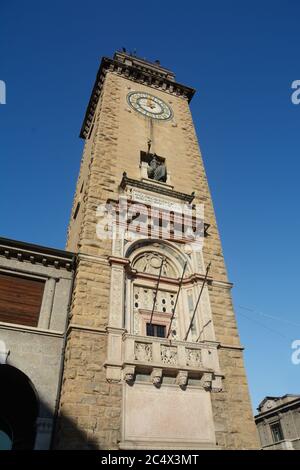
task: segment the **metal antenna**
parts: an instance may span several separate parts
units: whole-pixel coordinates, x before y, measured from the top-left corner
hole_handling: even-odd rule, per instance
[[[201,330],[199,335],[196,341],[197,342],[200,340],[201,336],[205,329],[212,321],[211,319],[207,321],[206,324],[203,325],[202,330]]]
[[[184,265],[182,275],[180,281],[178,290],[176,298],[175,304],[172,310],[172,315],[170,321],[170,323],[168,331],[166,338],[168,338],[171,331],[171,327],[175,314],[175,312],[179,296],[183,280],[183,279],[187,264],[187,260]]]
[[[206,269],[206,273],[204,278],[200,292],[196,303],[192,317],[190,322],[189,327],[185,336],[184,341],[186,341],[193,324],[195,316],[200,300],[205,284],[207,280],[208,274],[211,266],[211,262],[210,262]]]
[[[152,319],[155,307],[157,296],[159,284],[161,276],[163,265],[165,259],[163,256],[159,272],[159,276],[158,277],[156,289],[154,299],[153,306],[150,319],[150,327],[152,323]]]

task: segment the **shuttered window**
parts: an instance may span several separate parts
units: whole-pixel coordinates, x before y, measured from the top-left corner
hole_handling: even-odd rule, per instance
[[[18,276],[0,273],[0,321],[3,322],[19,324],[36,327],[38,323],[44,289],[45,282],[38,280],[26,278]]]

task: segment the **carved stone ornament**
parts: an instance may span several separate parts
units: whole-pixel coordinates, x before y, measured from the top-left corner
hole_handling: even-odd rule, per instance
[[[186,362],[187,366],[194,367],[200,367],[201,365],[201,351],[198,349],[191,349],[187,348],[186,351]]]
[[[212,386],[211,391],[215,393],[219,393],[223,391],[222,377],[217,375],[218,376],[214,376],[212,383]]]
[[[155,386],[159,386],[161,384],[162,378],[162,369],[156,368],[155,368],[152,370],[151,377],[152,382]]]
[[[173,347],[161,345],[161,360],[164,364],[175,365],[177,364],[177,348],[175,347]]]
[[[159,273],[163,257],[159,253],[153,252],[147,252],[140,257],[134,262],[133,267],[135,269],[139,272],[144,272],[150,274],[158,275]],[[173,267],[166,257],[163,261],[162,274],[163,276],[172,277],[172,278],[177,276]]]
[[[188,372],[186,371],[179,371],[176,378],[176,383],[181,387],[185,387],[187,385],[188,379]]]
[[[134,382],[135,374],[135,367],[133,366],[128,366],[124,368],[124,370],[123,374],[125,382],[128,382],[126,383],[130,384]]]
[[[152,345],[147,343],[137,342],[135,342],[135,359],[142,362],[148,362],[152,361]]]
[[[201,386],[206,390],[211,390],[213,375],[211,372],[205,372],[202,376],[200,382],[201,382]]]

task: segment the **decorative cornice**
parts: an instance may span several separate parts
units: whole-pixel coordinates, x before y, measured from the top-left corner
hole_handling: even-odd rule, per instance
[[[233,283],[229,282],[230,281],[213,280],[212,282],[212,286],[214,286],[222,288],[231,290],[233,287]]]
[[[107,72],[115,73],[137,83],[144,84],[150,87],[176,96],[180,96],[190,101],[195,93],[194,89],[176,82],[172,78],[172,74],[165,73],[165,69],[143,61],[133,60],[131,66],[127,61],[121,62],[116,55],[114,59],[103,57],[101,61],[86,112],[80,133],[80,137],[84,139],[88,136],[96,108],[101,92],[105,78]]]
[[[110,265],[117,264],[121,265],[122,266],[126,266],[130,263],[129,259],[125,258],[122,258],[113,256],[109,256],[108,259]]]
[[[85,261],[98,263],[104,265],[108,265],[108,261],[107,257],[96,255],[90,255],[82,252],[77,254],[78,261]]]
[[[129,266],[128,268],[128,272],[134,277],[138,279],[150,280],[151,281],[156,282],[157,280],[157,275],[148,273],[140,273],[133,269],[131,270]],[[183,279],[182,282],[183,285],[187,285],[199,282],[203,282],[205,278],[205,274],[194,273]],[[180,283],[180,278],[172,278],[164,276],[161,276],[161,282],[163,282],[167,284],[179,285]],[[207,277],[207,283],[213,282],[211,277]]]
[[[160,77],[167,78],[174,82],[175,80],[175,76],[173,72],[169,69],[167,69],[161,65],[159,61],[151,62],[144,58],[139,57],[135,54],[128,53],[124,51],[117,51],[114,55],[114,60],[116,60],[127,65],[135,66],[139,70],[145,72],[149,72],[156,77]]]
[[[157,281],[157,275],[154,274],[138,272],[137,270],[132,268],[130,261],[128,258],[117,257],[113,256],[109,256],[108,261],[110,265],[117,264],[124,267],[129,275],[135,278],[149,280],[155,282]],[[198,282],[203,282],[206,276],[202,273],[193,273],[183,279],[182,282],[185,285]],[[219,285],[225,288],[231,288],[232,284],[227,282],[215,280],[213,277],[209,276],[207,278],[207,285]],[[172,278],[161,275],[161,281],[166,283],[175,285],[177,286],[180,282],[180,278]],[[239,349],[243,350],[244,348],[240,346],[222,345],[222,347],[227,348],[232,348]]]
[[[0,256],[3,256],[7,258],[13,258],[20,261],[27,261],[33,264],[38,263],[47,266],[53,266],[58,269],[62,268],[71,271],[74,269],[76,261],[76,255],[73,253],[65,251],[19,241],[4,238],[0,238]]]
[[[107,333],[106,329],[102,328],[98,328],[89,326],[71,323],[71,324],[68,325],[67,333],[69,334],[72,330],[76,330],[103,335],[107,335]]]
[[[121,188],[124,189],[128,186],[136,187],[142,189],[153,192],[173,198],[185,201],[191,203],[195,196],[194,192],[188,194],[176,191],[162,185],[158,186],[159,185],[149,183],[144,181],[132,179],[127,176],[126,172],[124,172],[120,185]]]
[[[239,345],[231,345],[223,343],[220,343],[219,348],[222,349],[227,349],[243,351],[245,348],[243,346]]]

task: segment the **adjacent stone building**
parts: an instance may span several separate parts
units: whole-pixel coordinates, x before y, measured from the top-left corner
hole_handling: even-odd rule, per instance
[[[43,247],[27,243],[0,238],[0,379],[1,389],[0,412],[0,447],[19,449],[50,449],[54,420],[57,410],[60,391],[67,321],[74,269],[74,255],[65,251]]]
[[[13,448],[108,449],[253,449],[260,447],[253,417],[243,359],[243,348],[240,343],[231,297],[232,284],[228,280],[210,192],[189,106],[195,90],[176,81],[174,73],[163,67],[123,52],[117,52],[113,58],[102,58],[81,131],[85,144],[69,227],[66,252],[0,238],[0,329],[1,353],[0,378],[5,384],[5,397],[0,406],[0,433]],[[22,391],[22,401],[18,401],[18,390]]]
[[[275,397],[267,396],[260,404],[258,408],[259,413],[254,417],[259,434],[262,450],[300,450],[300,395],[294,395],[288,394],[281,397]]]

